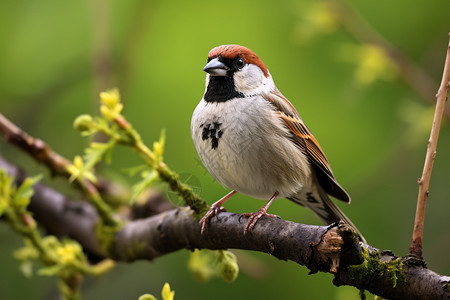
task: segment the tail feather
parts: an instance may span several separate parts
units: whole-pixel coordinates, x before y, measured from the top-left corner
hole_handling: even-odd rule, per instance
[[[295,197],[289,197],[288,199],[296,203],[306,207],[310,209],[327,225],[341,221],[341,220],[352,227],[356,232],[360,241],[364,243],[367,243],[363,236],[352,222],[328,196],[325,191],[323,191],[319,186],[317,196],[312,194],[307,194],[306,201],[302,199]]]

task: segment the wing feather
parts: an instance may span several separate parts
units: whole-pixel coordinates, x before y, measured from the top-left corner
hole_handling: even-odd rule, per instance
[[[271,103],[279,113],[280,117],[285,125],[292,134],[291,139],[295,144],[308,158],[316,173],[319,183],[325,191],[330,195],[345,202],[350,202],[350,197],[346,191],[341,187],[335,178],[328,161],[318,142],[304,123],[292,104],[277,90],[273,93],[264,95],[265,99]]]

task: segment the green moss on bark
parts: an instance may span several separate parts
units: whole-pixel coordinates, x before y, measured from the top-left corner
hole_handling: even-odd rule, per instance
[[[385,262],[380,260],[380,252],[370,253],[367,249],[363,248],[361,253],[363,260],[362,264],[356,265],[352,265],[347,268],[349,272],[350,276],[354,282],[359,282],[361,287],[375,274],[386,276],[391,282],[393,287],[406,282],[406,276],[405,276],[403,263],[400,258]]]

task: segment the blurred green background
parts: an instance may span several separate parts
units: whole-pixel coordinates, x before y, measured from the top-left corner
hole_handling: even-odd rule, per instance
[[[331,2],[282,0],[278,1],[104,1],[17,0],[0,2],[0,112],[31,134],[45,140],[57,151],[69,158],[82,152],[88,141],[71,128],[74,118],[83,113],[95,113],[98,108],[98,93],[105,88],[119,87],[125,106],[124,113],[150,146],[165,127],[167,138],[165,161],[175,171],[194,175],[201,183],[201,195],[211,203],[227,192],[208,175],[199,163],[190,136],[191,114],[204,92],[204,66],[208,51],[217,45],[235,43],[244,45],[256,52],[268,67],[279,89],[296,107],[326,153],[336,176],[353,198],[351,206],[339,204],[373,246],[391,250],[399,256],[407,254],[412,231],[417,194],[417,179],[421,174],[433,112],[434,93],[441,77],[450,24],[450,3],[446,0],[428,2],[394,1],[335,1]],[[291,262],[285,262],[261,253],[237,252],[242,272],[232,285],[216,278],[205,284],[196,282],[187,269],[189,251],[181,251],[150,262],[124,263],[102,278],[87,280],[83,286],[83,299],[136,299],[143,293],[159,294],[164,282],[168,281],[179,299],[358,299],[358,290],[348,287],[334,287],[331,274],[308,275],[308,270]],[[449,200],[450,130],[447,117],[443,123],[431,184],[424,238],[424,255],[429,267],[442,274],[450,274],[450,237]],[[22,275],[11,253],[24,242],[4,224],[0,224],[0,299],[51,299],[57,292],[54,280],[35,276],[31,281]],[[431,82],[419,78],[407,83],[403,77],[413,74],[396,60],[390,60],[382,49],[371,44],[375,37],[373,29],[384,38],[427,75]],[[312,212],[281,199],[272,205],[270,211],[294,222],[320,224]],[[48,172],[14,148],[0,140],[0,152],[12,161],[23,166],[32,174]],[[139,158],[127,150],[117,149],[109,172],[126,179],[121,169],[139,164]],[[257,210],[264,202],[239,195],[225,204],[229,212],[249,212]],[[418,90],[429,92],[425,98]]]

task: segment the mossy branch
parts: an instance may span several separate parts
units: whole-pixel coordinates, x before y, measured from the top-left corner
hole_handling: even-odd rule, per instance
[[[47,166],[52,173],[69,179],[69,181],[74,182],[76,187],[83,191],[87,198],[98,210],[105,226],[120,227],[120,222],[114,218],[112,210],[107,205],[98,191],[97,179],[89,169],[94,166],[84,166],[81,157],[76,156],[73,163],[57,153],[43,141],[31,136],[11,122],[4,116],[0,113],[0,131],[3,135],[5,140],[15,145],[27,153],[38,162]],[[103,189],[105,192],[109,189]]]
[[[107,143],[115,144],[119,144],[131,147],[143,158],[148,168],[147,173],[154,169],[158,174],[160,179],[167,183],[172,191],[176,192],[193,210],[198,218],[208,210],[208,206],[205,200],[201,199],[191,188],[180,180],[178,174],[172,171],[163,161],[163,153],[165,142],[165,135],[163,131],[159,141],[154,142],[152,150],[144,143],[140,135],[126,119],[122,114],[123,105],[120,101],[118,89],[114,89],[109,91],[100,93],[100,97],[102,102],[100,109],[102,116],[95,118],[85,115],[80,116],[74,122],[75,128],[82,132],[83,135],[91,135],[100,131],[107,135],[111,140]],[[141,189],[146,185],[141,184]]]
[[[0,168],[0,217],[3,215],[11,228],[21,235],[24,239],[26,246],[15,253],[15,257],[24,265],[31,265],[32,261],[36,260],[40,262],[45,266],[39,270],[39,275],[50,276],[57,276],[58,282],[63,299],[79,299],[79,290],[82,279],[85,275],[101,275],[110,270],[116,264],[112,260],[106,259],[96,265],[89,264],[80,244],[72,240],[65,239],[60,241],[53,236],[42,237],[37,227],[37,223],[30,212],[27,209],[34,192],[32,186],[38,181],[38,177],[32,178],[26,178],[21,185],[16,186],[14,177],[8,175],[4,168]],[[31,276],[30,268],[23,268],[26,275]]]
[[[304,225],[277,219],[262,218],[251,233],[243,237],[243,231],[247,220],[238,214],[223,213],[212,219],[207,232],[202,237],[198,223],[193,217],[193,211],[187,208],[179,208],[147,218],[129,222],[118,232],[109,252],[102,251],[100,243],[94,241],[99,237],[93,231],[98,218],[88,203],[74,209],[60,209],[70,207],[74,202],[39,182],[35,187],[36,193],[32,199],[30,206],[38,221],[51,231],[60,230],[61,234],[73,236],[82,243],[84,249],[99,256],[110,257],[117,261],[132,261],[140,259],[153,260],[161,256],[183,249],[191,250],[195,248],[218,249],[236,248],[264,252],[283,260],[291,260],[307,267],[314,273],[318,271],[329,272],[335,275],[334,285],[349,285],[364,289],[388,299],[450,299],[448,288],[449,277],[439,275],[407,259],[400,259],[389,251],[381,251],[366,245],[362,248],[354,237],[354,233],[345,227]],[[8,172],[18,177],[24,174],[0,158],[0,166],[8,168]],[[48,217],[58,215],[55,221]],[[402,278],[403,273],[407,277],[405,282]]]
[[[152,259],[183,248],[191,249],[198,248],[218,249],[235,248],[267,252],[281,259],[294,261],[309,268],[313,274],[318,271],[329,272],[335,275],[334,284],[339,285],[345,284],[368,290],[389,299],[401,299],[419,295],[424,299],[450,298],[447,277],[439,275],[409,260],[396,257],[390,252],[358,244],[353,232],[344,226],[312,226],[265,218],[259,221],[251,234],[244,236],[242,228],[246,222],[241,222],[241,215],[223,213],[213,219],[210,228],[203,237],[200,233],[199,226],[195,219],[208,209],[208,204],[196,195],[191,188],[180,181],[177,174],[171,170],[163,161],[163,153],[165,138],[163,133],[160,140],[154,143],[152,149],[145,145],[138,133],[121,113],[123,107],[117,90],[102,93],[101,117],[81,116],[75,121],[75,127],[84,135],[91,135],[101,131],[111,139],[105,143],[91,143],[84,158],[76,157],[73,164],[65,162],[64,167],[67,176],[81,187],[98,213],[93,219],[92,215],[77,216],[77,224],[71,226],[75,232],[81,220],[90,224],[99,224],[91,234],[90,241],[86,247],[95,253],[119,261],[132,261],[138,259]],[[141,183],[141,188],[153,183],[153,172],[173,190],[181,196],[192,209],[182,208],[123,225],[114,216],[114,211],[103,200],[96,186],[97,180],[92,168],[100,161],[108,158],[115,145],[125,145],[131,147],[142,157],[146,164],[145,177]],[[56,243],[49,239],[57,253],[52,255],[46,248],[46,242],[40,237],[38,232],[31,234],[16,221],[21,220],[28,224],[35,224],[25,214],[18,217],[14,213],[6,212],[9,220],[14,220],[13,228],[26,236],[37,253],[48,253],[42,256],[49,266],[41,271],[42,274],[55,275],[59,276],[61,293],[78,297],[77,286],[83,276],[100,274],[114,265],[107,261],[100,265],[93,267],[86,264],[79,246],[69,241]],[[72,261],[71,267],[72,273],[59,273],[66,265],[61,262],[61,256],[65,262]],[[228,268],[234,260],[227,255],[221,255],[221,259],[228,262]],[[79,257],[79,261],[72,258]],[[68,219],[63,221],[72,222]]]

